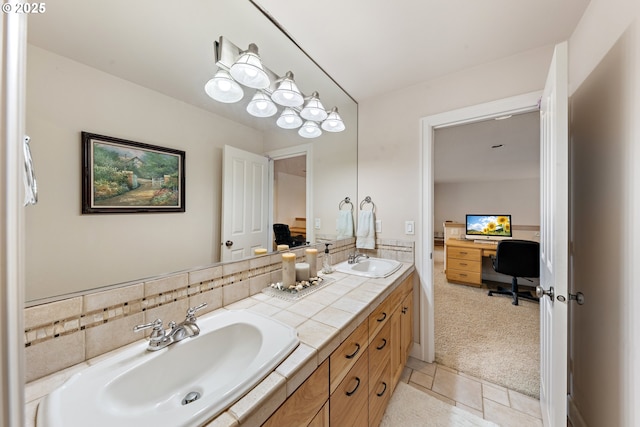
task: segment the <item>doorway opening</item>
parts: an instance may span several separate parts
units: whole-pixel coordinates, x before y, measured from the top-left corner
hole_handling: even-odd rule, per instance
[[[420,342],[412,355],[428,362],[433,362],[435,358],[434,292],[434,208],[434,178],[435,162],[434,151],[435,129],[476,122],[511,114],[516,114],[538,110],[541,91],[526,94],[430,116],[422,119],[422,154],[421,159],[422,187],[420,193],[421,221],[424,232],[419,237],[416,260],[416,267],[419,273],[421,290],[419,303],[420,307],[419,331]]]
[[[306,231],[306,226],[307,216],[306,212],[307,186],[307,172],[306,168],[307,158],[306,154],[279,159],[275,159],[273,163],[273,224],[288,224],[291,235],[294,239],[302,238],[304,242],[307,240]]]

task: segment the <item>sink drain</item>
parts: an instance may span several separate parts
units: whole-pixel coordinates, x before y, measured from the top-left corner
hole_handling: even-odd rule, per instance
[[[186,405],[191,403],[197,400],[201,397],[200,393],[196,392],[191,392],[187,394],[182,401],[182,405]]]

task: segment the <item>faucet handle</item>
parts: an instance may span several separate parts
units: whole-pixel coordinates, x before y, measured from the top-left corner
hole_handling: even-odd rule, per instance
[[[150,338],[152,340],[156,339],[156,340],[164,337],[164,332],[163,323],[161,319],[157,319],[150,323],[138,325],[134,326],[133,331],[136,332],[143,330],[150,329],[148,328],[153,328]]]
[[[195,321],[195,313],[199,310],[207,306],[206,302],[194,307],[190,307],[187,311],[186,318],[191,321]]]

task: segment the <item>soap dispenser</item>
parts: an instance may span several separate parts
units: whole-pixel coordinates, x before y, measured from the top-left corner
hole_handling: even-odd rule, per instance
[[[331,266],[331,262],[329,249],[330,243],[325,243],[325,248],[323,260],[323,267],[322,272],[325,274],[329,274],[333,272],[333,270]]]

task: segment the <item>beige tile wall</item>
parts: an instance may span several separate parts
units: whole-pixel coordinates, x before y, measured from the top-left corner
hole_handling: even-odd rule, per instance
[[[151,322],[156,319],[181,321],[185,316],[187,309],[206,302],[207,306],[197,314],[203,314],[259,293],[268,285],[281,280],[281,254],[269,254],[263,256],[170,275],[124,286],[29,307],[24,310],[25,330],[26,382],[32,381],[141,339],[142,334],[133,332],[133,326]],[[378,239],[376,243],[377,249],[361,251],[371,256],[394,259],[404,262],[414,262],[413,254],[414,242]],[[342,262],[355,250],[355,238],[331,242],[332,263]],[[313,245],[319,251],[318,266],[322,265],[324,243]],[[300,262],[304,260],[304,247],[293,250]]]

